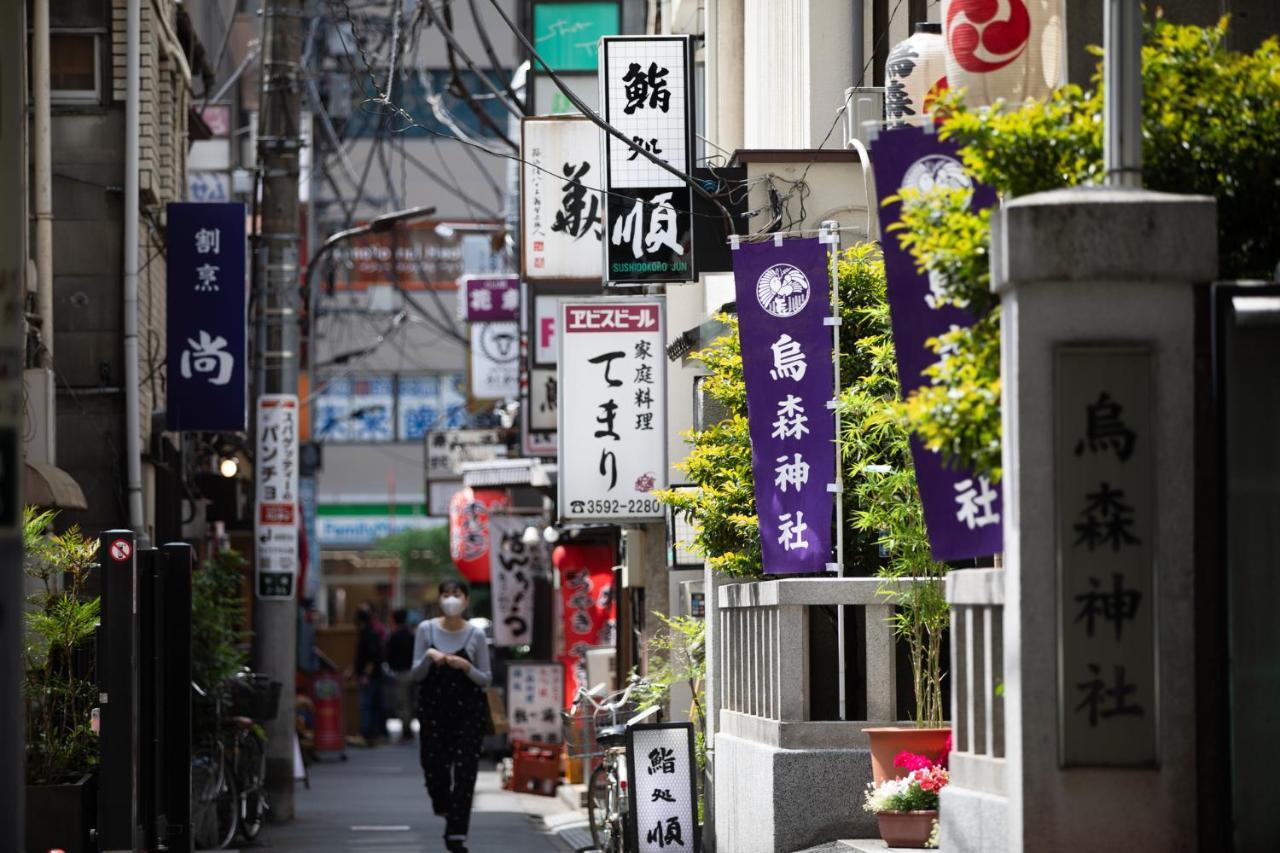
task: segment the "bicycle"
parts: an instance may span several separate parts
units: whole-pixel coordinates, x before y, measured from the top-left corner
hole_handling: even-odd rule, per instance
[[[192,764],[192,815],[193,833],[197,846],[203,849],[221,849],[227,847],[238,832],[248,843],[256,840],[265,822],[268,805],[265,792],[265,735],[259,722],[273,719],[278,706],[279,687],[262,675],[241,671],[213,695],[209,704],[213,715],[212,735],[195,747]],[[210,698],[206,692],[193,683],[193,687],[201,697]],[[224,706],[229,704],[231,715],[224,714]]]
[[[589,826],[595,848],[603,853],[621,853],[625,849],[629,818],[629,810],[625,744],[627,728],[657,713],[658,709],[653,707],[620,722],[629,711],[630,697],[638,682],[634,680],[624,689],[602,699],[596,699],[601,687],[588,690],[579,686],[570,710],[563,713],[566,729],[566,740],[571,758],[599,758],[599,763],[590,774],[587,786],[587,801]]]

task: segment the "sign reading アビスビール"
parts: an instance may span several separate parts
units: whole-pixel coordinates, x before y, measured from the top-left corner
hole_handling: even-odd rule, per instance
[[[613,521],[663,518],[663,509],[653,493],[667,486],[665,372],[663,301],[657,297],[639,299],[598,298],[589,300],[566,300],[560,304],[559,363],[560,509],[563,519]]]
[[[264,394],[258,400],[255,449],[256,510],[255,518],[257,597],[288,599],[294,597],[298,563],[298,397],[290,394]]]
[[[169,430],[244,430],[246,411],[246,263],[245,208],[241,203],[172,203],[167,205],[167,294],[168,386],[166,419]]]
[[[601,39],[600,66],[601,101],[605,119],[631,141],[627,144],[609,134],[601,134],[604,166],[607,178],[605,204],[605,280],[617,284],[688,281],[695,279],[692,219],[692,189],[688,184],[647,157],[647,153],[687,175],[692,169],[693,99],[689,36],[620,36]]]

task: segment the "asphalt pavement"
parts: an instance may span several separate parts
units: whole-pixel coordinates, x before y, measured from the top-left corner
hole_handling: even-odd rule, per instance
[[[420,853],[443,850],[444,819],[432,815],[424,786],[416,742],[367,748],[348,748],[346,762],[327,759],[310,767],[310,789],[295,782],[295,820],[287,825],[268,824],[253,849],[318,853]],[[499,777],[492,764],[484,763],[477,783],[468,848],[473,853],[570,853],[572,848],[545,829],[543,818],[562,814],[568,809],[559,799],[501,791]]]

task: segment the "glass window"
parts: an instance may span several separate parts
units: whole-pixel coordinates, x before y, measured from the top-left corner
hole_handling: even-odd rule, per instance
[[[98,34],[55,32],[50,34],[50,77],[52,94],[57,99],[94,100],[99,94]]]

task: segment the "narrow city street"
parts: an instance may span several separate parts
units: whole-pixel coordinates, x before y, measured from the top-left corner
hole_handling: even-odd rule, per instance
[[[310,789],[298,782],[295,789],[296,819],[288,825],[267,825],[254,849],[316,853],[363,851],[370,853],[426,853],[443,849],[443,819],[431,814],[418,761],[417,744],[407,745],[391,744],[373,749],[349,748],[347,762],[329,758],[310,767]],[[542,816],[563,813],[568,809],[559,799],[504,791],[500,787],[499,776],[492,763],[483,762],[477,785],[468,848],[473,853],[567,853],[573,849],[545,830]]]

